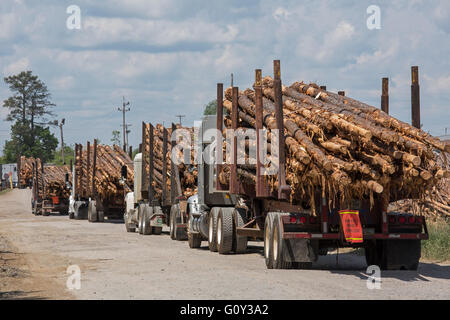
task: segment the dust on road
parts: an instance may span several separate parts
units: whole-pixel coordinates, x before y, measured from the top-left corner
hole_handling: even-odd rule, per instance
[[[86,221],[71,220],[66,216],[32,216],[30,208],[30,190],[16,190],[0,196],[0,298],[73,299],[320,299],[450,299],[450,265],[421,262],[418,272],[406,271],[396,271],[382,272],[381,290],[368,290],[365,257],[347,253],[338,255],[340,264],[336,265],[336,253],[321,257],[313,270],[266,270],[261,243],[250,243],[248,253],[240,255],[221,255],[209,252],[205,241],[200,249],[189,249],[187,242],[172,241],[166,231],[161,235],[142,236],[135,233],[127,233],[121,220],[102,223],[90,223]],[[65,272],[70,265],[78,265],[81,271],[81,288],[77,290],[68,290],[66,284],[69,275]]]

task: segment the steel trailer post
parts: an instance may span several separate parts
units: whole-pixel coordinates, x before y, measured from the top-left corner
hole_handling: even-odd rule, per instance
[[[94,143],[93,158],[92,178],[92,198],[95,199],[96,194],[95,181],[96,169],[97,151],[97,139],[94,139]]]
[[[79,156],[80,160],[79,177],[79,184],[80,188],[82,188],[81,192],[81,196],[83,197],[85,196],[85,192],[83,184],[83,180],[82,175],[83,177],[83,172],[82,163],[83,165],[82,156],[82,148],[83,148],[81,144],[79,146]]]
[[[238,87],[232,87],[232,102],[231,123],[233,135],[232,140],[232,156],[230,170],[230,180],[229,187],[230,193],[235,194],[239,193],[239,189],[237,173],[237,138],[236,133],[238,125],[238,94],[239,92]]]
[[[216,112],[217,130],[216,145],[216,190],[223,190],[219,181],[219,175],[222,169],[223,157],[222,143],[223,139],[222,134],[223,136],[223,83],[217,83],[217,89]]]
[[[277,125],[278,135],[278,154],[279,158],[278,177],[278,198],[282,200],[287,200],[289,196],[290,191],[290,187],[286,184],[286,174],[285,167],[286,169],[285,156],[285,144],[284,131],[283,114],[282,87],[280,71],[280,60],[274,60],[273,64],[274,66],[274,78],[273,83],[275,111],[275,116]]]
[[[320,89],[326,91],[327,89],[327,87],[325,86],[320,86]]]
[[[162,170],[162,205],[167,205],[168,201],[167,200],[167,162],[168,142],[168,135],[167,130],[164,126],[163,131],[163,156],[162,163],[163,161]]]
[[[154,128],[152,124],[150,124],[149,133],[149,147],[150,145],[149,152],[149,175],[148,196],[149,202],[154,200],[154,191],[152,186],[153,182],[154,170],[154,152],[153,148],[154,140]]]
[[[263,104],[262,81],[262,73],[261,69],[255,69],[255,83],[254,87],[255,93],[255,121],[257,150],[256,155],[256,193],[256,197],[268,197],[268,191],[267,187],[263,178],[264,173],[262,169],[263,165],[261,157],[265,157],[267,155],[261,151],[261,147],[266,142],[262,141],[263,137],[262,135],[263,131]]]
[[[345,91],[338,91],[338,95],[343,96],[345,96]]]
[[[91,142],[87,141],[87,166],[86,171],[87,175],[86,180],[86,185],[85,187],[87,195],[89,195],[90,187],[89,175],[90,165],[90,143]]]
[[[74,166],[75,164],[75,169],[74,176],[75,174],[74,181],[74,196],[75,200],[77,200],[78,190],[78,161],[79,163],[78,156],[78,144],[75,144],[75,161]]]
[[[141,195],[144,199],[144,195],[148,192],[147,191],[143,189],[145,188],[147,179],[146,174],[146,166],[147,156],[145,153],[146,147],[145,149],[147,138],[146,140],[147,136],[146,126],[145,122],[142,122],[142,142],[139,146],[139,151],[141,154],[141,160],[142,158],[141,167],[141,186],[142,184]]]
[[[381,104],[381,108],[385,113],[389,114],[389,79],[387,78],[382,78],[382,87]]]
[[[172,158],[172,151],[174,150],[176,139],[174,139],[174,133],[176,129],[176,126],[172,123],[171,127],[172,131],[171,138],[171,149],[172,147],[170,158],[170,164],[171,176],[170,174],[171,187],[170,194],[171,198],[171,203],[174,204],[175,202],[176,197],[175,184],[176,184],[175,179],[175,164]]]
[[[419,81],[418,66],[412,66],[411,69],[411,76],[412,80],[411,89],[411,101],[412,121],[412,125],[417,128],[419,129],[421,128],[420,111],[420,90]]]

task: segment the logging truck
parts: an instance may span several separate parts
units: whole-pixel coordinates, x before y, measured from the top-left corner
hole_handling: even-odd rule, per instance
[[[232,139],[232,148],[231,163],[223,164],[216,160],[213,165],[201,162],[198,166],[198,194],[188,199],[188,206],[180,206],[176,209],[187,215],[189,247],[194,248],[200,247],[202,241],[208,241],[209,250],[224,254],[245,252],[249,240],[263,241],[265,262],[268,269],[308,268],[321,256],[336,248],[343,247],[364,248],[367,265],[377,265],[382,269],[394,269],[417,270],[421,252],[421,240],[429,239],[425,218],[419,215],[388,213],[389,193],[375,194],[372,199],[354,199],[343,208],[326,198],[319,188],[307,199],[293,203],[288,200],[292,190],[286,181],[285,136],[281,134],[278,141],[279,164],[275,175],[277,188],[270,188],[267,179],[262,173],[263,164],[261,157],[261,131],[266,120],[272,121],[275,126],[271,128],[284,132],[284,120],[282,90],[279,69],[279,62],[275,60],[274,69],[273,92],[275,104],[275,113],[267,113],[264,107],[262,86],[261,71],[256,70],[254,111],[255,117],[257,159],[255,167],[256,173],[253,183],[249,183],[238,174],[240,167],[237,163],[237,138]],[[217,84],[217,115],[204,117],[200,129],[199,146],[203,152],[214,145],[214,138],[202,135],[208,130],[214,128],[222,134],[224,127],[223,106],[223,84]],[[239,90],[235,86],[232,90],[232,101],[228,118],[234,133],[239,127]],[[223,185],[219,178],[223,168],[229,166],[229,182]],[[215,158],[222,157],[221,142]]]
[[[125,178],[120,180],[115,178],[115,172],[118,168],[119,172],[116,176],[120,177],[120,168],[130,166],[132,162],[126,153],[116,146],[112,148],[108,146],[97,145],[97,140],[95,140],[92,148],[89,141],[84,152],[81,144],[75,144],[75,161],[73,169],[73,186],[70,198],[69,213],[69,219],[88,219],[89,222],[103,222],[106,216],[109,219],[122,219],[125,208],[125,195],[127,191],[132,188],[133,181]]]
[[[71,188],[70,181],[70,175],[64,167],[57,168],[52,165],[43,165],[40,159],[36,159],[33,165],[32,192],[31,202],[32,214],[47,216],[54,211],[64,215],[68,213],[69,205],[69,198],[66,196]],[[56,168],[57,174],[63,174],[64,178],[51,175],[51,171],[55,171]]]
[[[140,152],[134,157],[134,191],[126,194],[126,208],[124,215],[125,226],[128,233],[138,231],[141,235],[161,234],[164,223],[169,226],[171,238],[177,240],[187,240],[186,226],[187,216],[181,214],[187,203],[184,195],[186,187],[181,181],[178,167],[171,160],[167,161],[167,156],[170,151],[169,139],[173,139],[167,128],[157,125],[162,128],[161,137],[155,136],[155,127],[151,124],[142,122],[142,142],[140,146]],[[127,170],[123,168],[121,173],[124,180],[127,176]],[[171,134],[177,128],[173,123],[170,132]],[[175,141],[170,140],[170,145],[175,145]],[[158,165],[159,171],[155,170]],[[155,140],[159,138],[159,143]],[[157,152],[155,155],[155,147]]]

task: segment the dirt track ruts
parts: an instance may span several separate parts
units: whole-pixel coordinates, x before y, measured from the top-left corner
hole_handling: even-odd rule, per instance
[[[126,232],[122,221],[99,223],[89,223],[85,220],[71,220],[66,216],[32,216],[30,209],[30,190],[14,190],[0,196],[0,298],[85,299],[351,299],[450,299],[450,265],[421,262],[418,272],[402,271],[382,272],[381,290],[369,290],[366,285],[367,274],[364,257],[348,253],[338,255],[340,264],[336,265],[336,253],[321,258],[313,270],[266,270],[262,253],[262,243],[250,243],[249,253],[240,255],[220,255],[208,251],[206,242],[202,243],[202,249],[190,250],[186,242],[171,241],[165,228],[163,235],[143,236]],[[66,270],[69,265],[78,265],[81,270],[81,290],[67,290],[66,285],[67,275]]]

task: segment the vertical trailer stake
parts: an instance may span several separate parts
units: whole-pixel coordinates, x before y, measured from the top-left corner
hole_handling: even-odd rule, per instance
[[[162,205],[165,205],[167,201],[167,161],[166,156],[167,158],[168,140],[168,135],[167,130],[164,126],[163,131],[163,154],[162,179]]]
[[[150,145],[149,152],[149,176],[148,195],[149,199],[154,199],[154,194],[152,185],[153,181],[153,177],[154,171],[153,173],[154,167],[154,153],[153,149],[154,141],[154,128],[152,124],[150,124],[149,133],[149,147]]]
[[[412,125],[417,128],[419,129],[421,128],[420,113],[420,91],[418,70],[418,66],[412,66],[411,69],[412,84],[411,87],[411,101],[412,121]]]
[[[256,197],[267,197],[268,195],[267,189],[263,178],[262,165],[263,167],[261,156],[262,156],[261,152],[262,136],[261,137],[263,126],[263,110],[262,77],[262,73],[261,69],[255,69],[255,83],[254,87],[255,93],[255,120],[257,151],[256,158],[257,162],[256,167]]]
[[[327,87],[325,86],[320,86],[320,89],[326,91],[327,89]]]
[[[278,148],[279,154],[278,183],[278,198],[283,200],[287,200],[289,196],[290,190],[290,186],[286,185],[285,167],[286,169],[285,156],[285,143],[284,134],[283,111],[282,92],[282,88],[280,72],[280,60],[273,60],[274,70],[274,78],[273,82],[274,86],[274,93],[275,115],[276,119],[277,127],[279,134]]]
[[[345,91],[338,91],[338,95],[343,96],[345,96]]]
[[[92,198],[95,199],[96,192],[95,183],[96,168],[97,154],[97,139],[94,139],[94,143],[93,158],[93,168],[92,173],[93,171],[92,178]]]
[[[385,113],[389,114],[389,79],[387,78],[382,78],[382,89],[381,104],[381,108]]]
[[[221,171],[223,160],[223,153],[222,146],[223,138],[222,140],[223,126],[223,84],[218,82],[217,87],[217,93],[216,110],[217,126],[216,124],[217,129],[216,146],[216,190],[222,190],[221,185],[218,178]]]
[[[237,140],[236,131],[238,127],[238,94],[239,92],[238,87],[232,87],[232,109],[231,116],[233,133],[232,148],[232,154],[230,176],[230,193],[237,194],[239,191],[237,173]]]
[[[89,193],[90,187],[89,177],[90,163],[90,143],[91,142],[87,141],[87,166],[86,170],[87,174],[86,180],[86,184],[85,188],[87,193]]]

